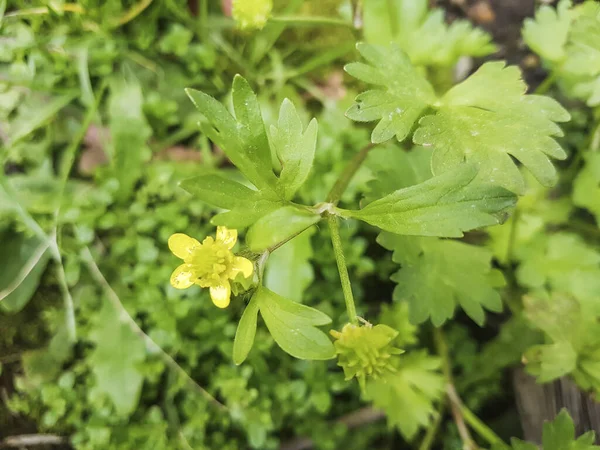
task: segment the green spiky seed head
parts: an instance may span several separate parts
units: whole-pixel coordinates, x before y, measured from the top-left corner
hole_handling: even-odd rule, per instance
[[[375,326],[368,323],[364,325],[356,325],[348,323],[340,331],[332,330],[331,334],[336,340],[334,344],[338,358],[338,365],[342,367],[347,380],[357,378],[362,389],[364,390],[367,378],[376,379],[388,372],[396,372],[393,363],[394,356],[405,352],[391,344],[399,333],[388,326],[380,324]]]

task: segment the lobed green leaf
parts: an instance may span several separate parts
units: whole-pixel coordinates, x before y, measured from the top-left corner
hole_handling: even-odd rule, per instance
[[[344,69],[352,76],[368,83],[378,85],[379,89],[367,91],[356,97],[355,103],[346,113],[347,117],[353,120],[363,122],[379,121],[372,133],[371,140],[375,143],[381,143],[395,136],[400,141],[406,138],[415,123],[427,107],[435,102],[436,98],[433,88],[422,74],[417,71],[408,58],[398,47],[394,46],[388,48],[362,43],[358,43],[357,49],[369,64],[359,63],[349,63]]]

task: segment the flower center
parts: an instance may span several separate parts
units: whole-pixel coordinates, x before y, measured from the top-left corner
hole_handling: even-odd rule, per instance
[[[228,277],[229,272],[233,262],[233,254],[224,243],[214,240],[211,236],[204,239],[201,245],[195,248],[185,262],[191,266],[190,271],[194,273],[198,280],[198,284],[202,287],[214,287],[222,284]]]

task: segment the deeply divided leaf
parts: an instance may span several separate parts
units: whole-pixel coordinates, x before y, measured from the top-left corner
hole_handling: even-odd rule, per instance
[[[496,184],[517,193],[522,193],[525,188],[524,180],[512,158],[519,160],[545,186],[552,186],[557,180],[556,171],[549,158],[564,159],[567,155],[553,137],[563,135],[556,123],[569,120],[569,113],[554,100],[547,97],[524,94],[526,88],[516,67],[505,67],[503,62],[485,63],[476,73],[446,93],[436,114],[423,117],[414,135],[414,142],[434,149],[432,167],[434,174],[443,173],[466,161],[479,166],[479,179],[486,182]]]
[[[413,64],[427,66],[449,67],[455,64],[461,56],[483,56],[494,51],[494,46],[491,42],[491,36],[482,30],[474,27],[466,20],[455,20],[450,24],[446,23],[444,11],[440,9],[434,9],[428,12],[428,2],[424,0],[371,0],[364,3],[364,31],[367,41],[372,44],[386,45],[394,41],[409,57]]]
[[[317,124],[316,119],[312,119],[305,131],[304,131],[301,120],[292,102],[285,98],[281,106],[277,126],[271,126],[270,132],[272,145],[281,164],[282,169],[278,179],[286,199],[291,199],[307,178],[312,167],[315,153],[317,134]]]
[[[393,251],[393,260],[402,266],[391,278],[397,283],[394,293],[394,300],[409,303],[410,322],[419,323],[431,318],[433,325],[438,327],[448,319],[453,317],[456,306],[460,306],[476,323],[482,326],[485,318],[484,309],[496,312],[502,311],[502,303],[499,293],[496,289],[505,283],[501,272],[491,268],[492,253],[486,249],[457,241],[432,238],[422,238],[396,235],[389,233],[382,233],[378,238],[378,242],[386,248]]]
[[[372,133],[371,140],[375,143],[383,142],[395,136],[400,141],[404,140],[425,109],[437,100],[433,88],[426,79],[411,63],[407,56],[396,46],[386,47],[371,45],[362,43],[357,45],[358,50],[368,63],[351,63],[344,68],[349,74],[367,83],[376,85],[377,89],[367,91],[357,96],[355,103],[346,113],[349,118],[356,121],[365,122],[379,121]]]
[[[550,61],[561,61],[565,56],[565,46],[572,19],[571,4],[571,0],[561,0],[556,8],[549,5],[542,5],[536,12],[534,19],[529,18],[524,21],[524,25],[522,33],[524,41],[531,49],[544,58]]]
[[[385,411],[389,423],[398,428],[401,433],[407,440],[411,440],[420,428],[427,427],[430,423],[435,413],[435,405],[440,399],[443,392],[444,384],[443,376],[439,371],[441,363],[439,359],[428,355],[424,352],[415,352],[399,358],[397,371],[377,380],[368,381],[367,386],[366,398],[372,401],[375,406]]]
[[[270,149],[258,103],[256,96],[247,83],[241,76],[235,77],[232,94],[235,117],[233,117],[221,103],[212,97],[200,91],[187,89],[187,93],[195,105],[205,118],[200,124],[201,130],[216,144],[222,149],[237,168],[260,190],[275,190],[277,180],[272,169]]]

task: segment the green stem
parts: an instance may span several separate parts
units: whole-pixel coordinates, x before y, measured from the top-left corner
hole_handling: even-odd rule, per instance
[[[87,111],[82,123],[77,133],[72,139],[70,144],[65,151],[61,164],[59,192],[59,204],[56,212],[55,213],[55,223],[58,222],[58,217],[64,198],[64,194],[68,180],[69,175],[74,163],[77,150],[83,140],[92,121],[95,117],[102,99],[107,86],[106,81],[103,81],[101,85],[95,101]]]
[[[461,403],[461,412],[464,418],[466,423],[482,438],[487,441],[491,445],[500,446],[507,449],[509,448],[497,434],[489,427],[484,423],[469,409],[465,405]]]
[[[542,95],[546,93],[554,83],[556,80],[557,76],[556,72],[552,72],[548,74],[548,75],[540,85],[534,90],[534,94],[538,95]]]
[[[126,24],[134,19],[144,11],[151,4],[153,0],[141,0],[141,1],[133,5],[124,15],[119,18],[114,26],[115,27],[121,26]]]
[[[47,7],[33,7],[35,8],[22,9],[12,12],[8,13],[3,16],[6,18],[23,16],[34,15],[44,15],[50,13],[50,9]],[[64,12],[70,12],[84,14],[86,9],[75,3],[66,3],[58,8]]]
[[[429,450],[432,446],[434,442],[435,436],[436,436],[442,421],[446,404],[445,402],[442,402],[439,408],[433,424],[429,428],[420,445],[418,450]]]
[[[463,450],[473,450],[479,448],[472,438],[464,419],[461,409],[462,403],[457,393],[453,383],[452,370],[449,355],[449,350],[442,331],[440,328],[434,328],[434,338],[437,351],[442,360],[442,370],[446,383],[446,393],[450,407],[458,432],[463,443]]]
[[[339,225],[337,216],[333,215],[329,215],[327,219],[329,225],[333,247],[339,273],[348,316],[351,323],[357,325],[358,321],[352,291],[348,270],[346,264],[342,246],[342,243],[339,231]]]
[[[341,197],[352,179],[366,158],[369,152],[376,144],[371,143],[367,145],[358,153],[354,157],[348,164],[343,171],[332,188],[327,197],[327,202],[337,205]]]
[[[77,332],[73,299],[70,293],[66,279],[66,275],[58,247],[56,245],[56,251],[58,254],[55,258],[56,262],[57,278],[60,290],[63,296],[65,311],[65,319],[67,330],[67,334],[70,342],[75,343],[77,339]]]
[[[518,229],[518,224],[520,216],[518,209],[515,209],[512,218],[511,227],[509,233],[509,239],[507,247],[505,256],[507,265],[510,266],[513,258],[514,246],[515,246]]]
[[[283,23],[289,26],[304,26],[321,25],[342,26],[354,29],[353,23],[340,19],[326,17],[308,16],[274,16],[269,19],[270,22],[277,23]]]

